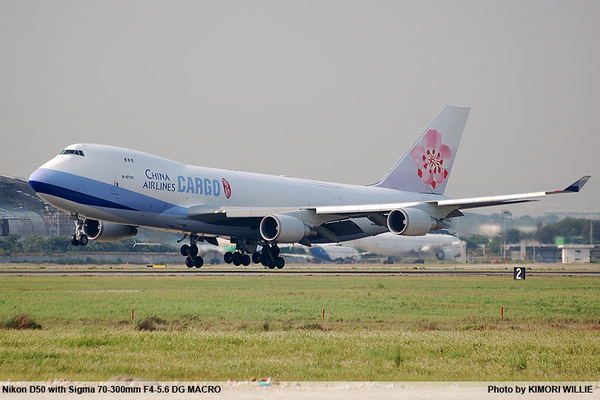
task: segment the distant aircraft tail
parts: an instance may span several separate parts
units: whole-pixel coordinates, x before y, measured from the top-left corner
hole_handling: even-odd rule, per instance
[[[471,108],[448,105],[420,137],[385,176],[375,186],[420,193],[443,194],[445,189],[460,142],[469,113]]]

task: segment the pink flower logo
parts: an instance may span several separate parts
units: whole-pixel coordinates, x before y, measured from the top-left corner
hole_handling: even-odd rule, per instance
[[[448,164],[452,157],[452,150],[441,142],[441,134],[436,130],[429,130],[424,136],[420,145],[414,146],[410,153],[413,162],[417,165],[418,169],[417,173],[425,185],[431,186],[435,189],[437,185],[442,183],[448,177],[448,171],[444,167],[444,163]]]
[[[224,178],[222,178],[222,183],[224,188],[224,192],[227,199],[229,199],[231,195],[232,191],[231,190],[231,186],[228,181]]]

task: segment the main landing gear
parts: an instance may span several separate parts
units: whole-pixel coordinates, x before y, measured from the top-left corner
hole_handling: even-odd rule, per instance
[[[254,240],[248,239],[231,238],[231,242],[236,244],[236,250],[233,252],[226,252],[224,255],[224,261],[228,264],[233,263],[236,267],[241,265],[248,266],[251,261],[249,254],[253,254],[256,252],[258,241]]]
[[[260,263],[264,266],[270,269],[275,269],[273,268],[282,269],[285,265],[285,261],[283,257],[279,256],[280,250],[276,243],[272,245],[266,244],[263,249],[260,255]]]
[[[83,228],[84,220],[80,218],[78,214],[72,214],[72,217],[74,220],[76,228],[71,240],[72,245],[77,246],[86,246],[88,243],[88,237],[84,234]]]
[[[197,240],[205,240],[195,235],[190,235],[190,245],[186,244],[182,245],[180,249],[181,254],[186,257],[185,261],[185,265],[189,268],[200,268],[203,266],[204,262],[203,258],[198,255],[198,251]]]
[[[239,251],[235,251],[237,252],[226,252],[224,255],[224,260],[227,264],[231,264],[232,262],[235,266],[239,266],[242,265],[247,266],[249,265],[251,261],[250,256]]]
[[[285,266],[285,262],[284,258],[279,256],[280,250],[276,244],[271,245],[269,244],[264,244],[261,251],[254,251],[251,257],[245,253],[245,249],[243,249],[238,245],[235,252],[227,252],[224,256],[224,261],[229,264],[232,263],[237,266],[242,265],[247,266],[250,264],[250,260],[256,264],[260,264],[271,269],[277,268],[281,269]]]
[[[226,252],[224,255],[224,261],[228,264],[234,264],[236,267],[241,265],[248,266],[252,262],[256,264],[260,264],[271,269],[282,269],[285,265],[285,260],[280,255],[280,248],[275,244],[264,243],[261,250],[257,252],[258,241],[253,239],[242,239],[232,238],[232,242],[236,244],[236,250],[232,252]],[[217,239],[213,237],[203,237],[195,235],[189,235],[190,244],[183,244],[180,249],[181,254],[186,257],[185,264],[188,268],[201,268],[204,263],[204,259],[197,253],[199,252],[197,242],[205,241],[218,247]],[[183,241],[187,235],[177,242]]]

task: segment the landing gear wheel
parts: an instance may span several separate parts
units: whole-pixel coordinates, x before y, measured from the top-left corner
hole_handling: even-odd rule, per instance
[[[186,256],[190,255],[189,254],[190,245],[185,244],[183,245],[182,245],[180,249],[181,255]]]
[[[196,257],[194,261],[194,266],[197,268],[201,268],[203,266],[204,262],[202,257]]]
[[[189,255],[192,257],[196,257],[198,254],[198,246],[195,244],[193,244],[189,246]]]
[[[82,234],[79,239],[79,242],[81,246],[86,246],[88,243],[88,237],[84,234]]]
[[[194,260],[189,256],[185,258],[185,265],[189,268],[191,268],[195,266]]]
[[[261,253],[255,252],[252,256],[252,262],[256,264],[260,263],[261,261]]]
[[[88,238],[85,234],[81,234],[78,239],[77,234],[74,234],[71,239],[71,243],[75,246],[86,246],[88,243]]]
[[[280,249],[276,244],[271,247],[270,252],[271,256],[274,258],[278,257],[280,253]]]
[[[227,264],[231,264],[233,260],[233,253],[229,252],[226,252],[224,255],[224,260]]]
[[[238,252],[234,252],[236,253],[233,253],[232,258],[233,264],[236,266],[238,266],[242,264],[242,254]]]
[[[241,261],[242,265],[247,266],[250,264],[251,260],[250,261],[250,256],[246,254],[245,253],[242,257]]]
[[[277,269],[281,269],[285,266],[285,262],[284,258],[280,257],[276,257],[275,262],[275,266]]]
[[[271,262],[270,250],[270,246],[268,244],[263,246],[262,252],[260,254],[260,262],[264,267],[268,267]]]

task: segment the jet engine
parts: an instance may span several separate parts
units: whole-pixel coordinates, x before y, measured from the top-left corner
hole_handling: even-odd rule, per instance
[[[270,215],[262,218],[259,229],[261,237],[267,241],[273,241],[283,243],[296,243],[309,236],[311,232],[309,227],[305,225],[303,221],[295,217],[287,215]]]
[[[450,260],[452,261],[456,255],[455,252],[449,249],[444,249],[446,250],[439,250],[436,254],[436,258],[439,260]]]
[[[417,236],[421,236],[433,230],[440,229],[443,227],[442,222],[430,216],[430,214],[424,211],[417,209],[397,209],[390,212],[387,218],[387,225],[389,230],[393,233],[398,235]]]
[[[101,242],[115,242],[127,237],[135,236],[138,232],[136,227],[132,226],[100,221],[91,219],[85,219],[83,226],[83,233],[91,240],[95,240]]]

